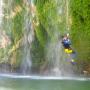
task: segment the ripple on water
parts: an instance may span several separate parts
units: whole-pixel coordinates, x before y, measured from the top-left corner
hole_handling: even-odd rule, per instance
[[[3,78],[10,78],[15,79],[13,78],[18,79],[30,79],[43,80],[71,80],[82,81],[86,81],[90,80],[90,78],[82,77],[65,77],[59,76],[61,77],[49,76],[39,76],[31,75],[33,76],[27,75],[18,75],[14,74],[16,75],[8,74],[0,74],[0,77]]]

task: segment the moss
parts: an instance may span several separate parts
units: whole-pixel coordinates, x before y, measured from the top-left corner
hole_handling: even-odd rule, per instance
[[[82,0],[73,0],[69,1],[72,3],[70,3],[71,7],[70,5],[72,20],[72,24],[71,28],[72,30],[71,31],[72,35],[72,39],[73,45],[76,49],[76,50],[78,53],[78,60],[82,60],[85,61],[83,60],[89,61],[90,59],[90,55],[89,57],[90,51],[90,35],[89,37],[90,31],[90,24],[89,26],[90,20],[90,13],[89,0],[84,0],[86,1]]]
[[[15,6],[17,4],[22,5],[23,1],[24,0],[15,0]]]
[[[42,25],[41,25],[37,27],[35,31],[36,32],[36,36],[38,40],[43,47],[45,47],[47,40],[48,35],[47,34],[45,31],[45,30]]]
[[[40,66],[41,64],[42,66],[44,59],[45,61],[44,49],[42,45],[40,44],[40,40],[39,42],[37,37],[36,36],[35,41],[33,41],[31,49],[31,55],[32,59],[33,67],[35,67],[39,68]]]

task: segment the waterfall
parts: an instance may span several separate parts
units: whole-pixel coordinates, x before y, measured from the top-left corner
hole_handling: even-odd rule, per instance
[[[34,4],[33,0],[23,0],[25,6],[21,5],[17,5],[15,1],[11,0],[4,3],[7,4],[6,11],[4,12],[5,16],[3,21],[3,1],[4,0],[0,0],[0,29],[1,29],[2,22],[4,22],[5,25],[6,23],[5,27],[3,26],[2,25],[3,31],[0,30],[0,36],[0,37],[4,37],[0,42],[0,47],[1,45],[3,46],[2,48],[5,54],[1,56],[3,56],[4,56],[4,61],[0,56],[0,60],[1,58],[4,63],[5,60],[5,66],[8,61],[10,65],[9,68],[10,69],[16,65],[17,66],[18,65],[18,68],[20,73],[25,75],[26,74],[30,74],[28,75],[34,74],[31,72],[35,72],[33,70],[32,53],[31,54],[32,44],[35,39],[34,34],[35,36],[34,29],[34,25],[35,23],[37,27],[39,24],[39,19],[37,24],[37,22],[34,22],[34,19],[36,19],[40,13],[38,14],[34,11],[36,11],[36,8]],[[50,23],[51,25],[49,29],[52,30],[49,32],[53,34],[52,35],[47,41],[47,43],[45,42],[46,45],[44,46],[47,46],[42,48],[44,49],[43,51],[45,55],[45,58],[44,58],[46,61],[44,65],[43,63],[42,68],[45,64],[45,68],[46,71],[43,70],[43,71],[45,75],[60,76],[67,76],[74,75],[73,68],[69,61],[70,61],[71,57],[66,54],[65,55],[64,49],[61,42],[62,42],[60,30],[58,30],[59,28],[54,21],[50,12],[48,16],[49,18],[47,19],[50,19]],[[59,17],[60,17],[60,21],[61,25],[64,25],[64,31],[66,32],[65,30],[69,30],[70,29],[69,20],[69,12],[68,7],[69,3],[68,0],[56,0],[57,5],[58,5],[56,10],[57,10],[56,16]],[[23,33],[21,37],[19,37],[19,35],[17,33]],[[18,28],[20,27],[21,32],[17,32],[19,31]],[[21,26],[17,26],[19,25],[18,24],[23,25]],[[25,10],[23,12],[23,7]],[[20,22],[16,22],[20,20],[21,20]],[[10,46],[8,48],[8,45],[12,45]],[[5,69],[8,67],[6,65]],[[16,69],[16,67],[15,66],[15,68],[14,73]],[[34,16],[37,14],[37,17]],[[18,55],[16,54],[20,54],[21,56]],[[19,66],[17,63],[19,62]],[[24,20],[21,19],[24,18]],[[3,32],[4,30],[5,32],[5,33]],[[5,42],[5,43],[2,42],[6,41]],[[19,58],[20,59],[20,63],[19,60]],[[45,61],[43,60],[42,60],[43,62]],[[37,36],[36,37],[38,40]],[[37,61],[37,56],[36,59]],[[21,4],[20,2],[19,4]],[[59,4],[60,2],[60,6]],[[40,23],[42,23],[41,21]],[[17,24],[15,23],[19,23]],[[10,34],[10,38],[9,36]],[[45,49],[45,53],[44,51]],[[1,50],[0,52],[1,54]],[[62,28],[61,29],[62,31]],[[48,32],[47,33],[48,35]],[[6,40],[5,38],[6,37]],[[39,40],[38,41],[39,43]],[[36,64],[36,61],[35,62]]]
[[[62,36],[61,35],[61,33],[60,35],[57,29],[59,29],[55,26],[54,26],[55,28],[53,37],[56,38],[55,41],[50,40],[47,45],[46,48],[47,48],[46,53],[46,60],[47,60],[49,64],[48,65],[48,72],[50,75],[61,76],[73,76],[75,75],[74,70],[75,67],[71,65],[73,64],[70,63],[71,58],[72,59],[70,55],[66,54],[65,55],[64,49],[61,43],[62,41],[62,39],[58,37]],[[68,8],[69,10],[68,6],[69,4],[68,0],[65,0],[65,3],[64,1],[60,1],[60,4],[63,3],[61,4],[63,5],[57,6],[58,11],[57,9],[58,12],[57,12],[60,16],[61,14],[62,19],[65,24],[65,31],[66,29],[65,33],[70,29],[69,26],[69,12]],[[59,1],[57,0],[57,3],[59,3]]]
[[[62,64],[62,56],[61,58],[62,54],[62,46],[60,41],[56,42],[53,42],[55,43],[49,42],[47,48],[47,52],[46,56],[49,64],[49,69],[48,67],[49,71],[48,73],[52,75],[59,76],[62,74],[62,70],[61,70],[63,62]]]
[[[1,27],[3,16],[3,0],[0,0],[0,29]]]
[[[24,47],[23,56],[24,56],[22,62],[21,66],[21,70],[23,74],[30,74],[31,72],[32,63],[31,52],[30,53],[31,49],[31,46],[32,42],[34,39],[34,31],[32,22],[33,18],[33,14],[35,13],[30,12],[29,9],[32,4],[33,4],[32,0],[28,0],[27,2],[26,0],[26,4],[27,10],[24,16],[24,23],[25,21],[24,26],[24,31],[25,29],[23,40]]]

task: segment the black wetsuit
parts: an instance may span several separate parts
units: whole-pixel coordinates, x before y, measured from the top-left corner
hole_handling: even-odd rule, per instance
[[[71,44],[69,40],[67,39],[68,40],[63,40],[62,43],[65,49],[70,49],[71,47],[70,46]]]

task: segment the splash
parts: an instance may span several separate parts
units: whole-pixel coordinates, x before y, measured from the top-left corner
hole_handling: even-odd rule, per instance
[[[62,76],[63,77],[58,76],[60,77],[50,76],[44,76],[32,75],[34,76],[30,75],[29,76],[27,75],[23,76],[25,75],[20,75],[10,74],[12,75],[8,74],[0,74],[0,77],[4,78],[5,80],[5,78],[18,79],[28,79],[32,80],[30,79],[35,80],[69,80],[82,81],[89,81],[90,79],[90,78],[82,77],[64,77]]]

